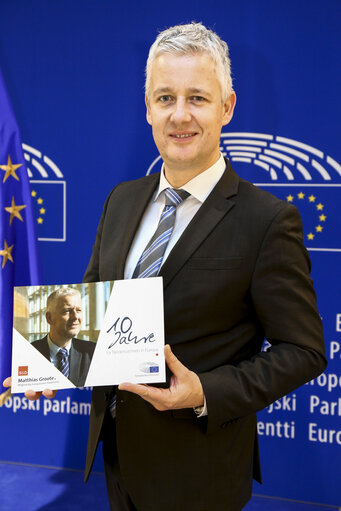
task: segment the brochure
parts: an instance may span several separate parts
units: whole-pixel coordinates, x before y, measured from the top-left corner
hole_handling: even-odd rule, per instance
[[[21,393],[31,390],[39,391],[91,386],[117,385],[123,382],[142,383],[159,383],[165,381],[164,338],[163,295],[162,277],[155,278],[124,280],[52,286],[30,286],[14,288],[14,306],[12,368],[12,393]]]

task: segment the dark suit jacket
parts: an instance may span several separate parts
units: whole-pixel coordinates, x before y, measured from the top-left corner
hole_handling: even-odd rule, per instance
[[[70,350],[69,361],[70,370],[68,379],[76,386],[80,387],[84,386],[87,374],[89,369],[95,346],[93,342],[86,341],[73,338]],[[36,341],[32,342],[32,345],[50,361],[50,354],[47,339],[47,335],[45,337]]]
[[[214,511],[241,509],[250,497],[253,477],[260,479],[256,425],[256,412],[322,372],[325,366],[322,328],[310,275],[310,260],[302,241],[301,220],[295,207],[276,198],[238,177],[227,160],[227,170],[184,232],[160,271],[164,285],[165,340],[183,364],[200,376],[207,402],[208,417],[198,419],[190,409],[159,412],[142,399],[128,392],[117,391],[116,437],[119,462],[126,486],[138,510],[159,511],[177,510]],[[85,281],[122,279],[127,255],[142,215],[158,184],[159,175],[153,175],[134,181],[121,183],[110,194],[105,204]],[[109,396],[109,388],[94,388],[90,425],[86,471],[88,477],[100,435]],[[260,351],[265,336],[273,346],[266,352]]]

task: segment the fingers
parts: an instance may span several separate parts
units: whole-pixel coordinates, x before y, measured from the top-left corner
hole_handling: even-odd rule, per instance
[[[26,398],[31,401],[34,401],[40,398],[42,394],[42,392],[28,391],[26,391],[25,394]]]
[[[11,387],[11,377],[7,377],[3,382],[3,386],[6,387]]]
[[[148,393],[147,389],[149,388],[145,385],[141,384],[135,384],[131,383],[125,382],[119,385],[117,389],[127,391],[134,393],[143,397],[147,396]]]
[[[57,392],[57,390],[53,390],[47,389],[42,392],[44,393],[42,393],[45,398],[50,399],[54,398]]]
[[[157,410],[161,411],[182,408],[190,408],[194,406],[200,406],[204,401],[203,390],[198,376],[183,365],[173,353],[169,345],[166,345],[164,350],[165,356],[165,360],[172,374],[169,388],[165,389],[148,385],[135,384],[126,382],[119,385],[119,390],[129,391],[141,397],[153,405]]]
[[[129,391],[139,396],[154,406],[159,411],[165,410],[170,408],[168,404],[169,389],[162,389],[147,385],[143,384],[122,383],[118,386],[119,390]]]
[[[43,395],[45,398],[50,399],[54,398],[57,392],[57,390],[54,390],[46,389],[42,392],[38,392],[30,390],[25,392],[25,395],[28,400],[33,401],[37,400],[38,399]]]
[[[185,375],[188,370],[177,358],[173,353],[169,345],[166,345],[164,349],[166,363],[171,372],[177,377],[182,377],[180,376]]]
[[[38,399],[43,395],[45,397],[49,399],[54,398],[57,392],[57,390],[53,390],[47,389],[42,392],[38,392],[29,390],[30,391],[25,392],[25,395],[28,400],[33,401],[37,400]],[[7,377],[3,382],[3,386],[6,387],[11,387],[11,377]]]

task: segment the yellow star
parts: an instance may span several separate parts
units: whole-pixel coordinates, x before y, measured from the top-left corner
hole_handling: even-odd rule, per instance
[[[305,195],[303,192],[301,192],[297,194],[298,198],[300,199],[304,199]]]
[[[307,236],[307,237],[309,240],[313,240],[315,236],[313,233],[309,233]]]
[[[317,208],[317,210],[323,210],[324,206],[324,205],[320,203],[316,206]]]
[[[327,217],[323,214],[319,216],[319,220],[321,221],[325,221]]]
[[[42,224],[43,222],[43,218],[39,217],[38,218],[37,220],[38,224]]]
[[[286,197],[287,201],[289,202],[293,202],[294,198],[292,195],[290,195]]]
[[[319,225],[315,227],[316,231],[318,232],[322,232],[323,228],[321,225]]]
[[[309,197],[309,202],[315,202],[316,198],[316,197],[312,195],[310,196]]]
[[[10,207],[5,207],[4,209],[8,212],[10,213],[10,225],[11,225],[14,218],[15,217],[22,221],[23,221],[23,219],[20,213],[20,211],[26,207],[26,205],[16,205],[15,202],[13,195],[11,205]]]
[[[7,244],[6,239],[4,242],[4,249],[2,250],[0,250],[0,255],[4,256],[3,257],[2,267],[3,269],[8,259],[13,263],[14,262],[12,257],[11,252],[13,248],[14,245],[13,245],[9,247]]]
[[[5,175],[3,180],[3,184],[5,182],[10,175],[17,180],[20,181],[19,177],[17,176],[15,171],[20,167],[23,165],[21,164],[14,164],[13,165],[9,154],[8,159],[8,161],[7,165],[0,165],[0,168],[5,171]]]
[[[33,197],[35,197],[37,194],[38,193],[34,190],[32,190],[31,195]]]
[[[46,211],[45,208],[40,208],[39,210],[40,214],[43,214],[41,215],[45,214]]]
[[[43,199],[42,198],[38,198],[37,201],[38,204],[43,204]]]

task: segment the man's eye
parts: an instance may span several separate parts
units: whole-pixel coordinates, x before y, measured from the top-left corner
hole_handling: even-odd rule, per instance
[[[166,103],[170,101],[171,101],[171,96],[169,95],[164,95],[160,97],[159,100],[162,103]]]
[[[192,100],[196,102],[201,102],[205,101],[205,98],[201,96],[192,96]]]

